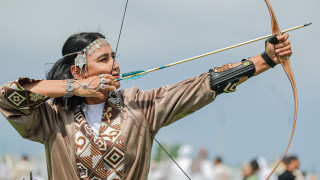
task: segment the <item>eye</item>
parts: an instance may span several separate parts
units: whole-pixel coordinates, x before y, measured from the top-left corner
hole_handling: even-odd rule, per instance
[[[107,58],[104,58],[100,60],[98,61],[101,62],[107,61]]]

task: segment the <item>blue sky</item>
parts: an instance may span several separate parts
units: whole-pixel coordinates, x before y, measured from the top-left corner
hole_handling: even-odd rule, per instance
[[[136,0],[129,2],[128,8],[118,52],[118,60],[122,73],[137,70],[145,70],[249,40],[271,33],[270,18],[264,1],[250,0],[243,1],[191,0],[173,0],[151,1]],[[169,144],[184,143],[194,146],[195,150],[200,147],[207,147],[211,158],[222,153],[228,164],[235,165],[261,155],[270,161],[282,154],[289,139],[293,118],[293,96],[289,82],[281,67],[279,66],[270,70],[238,87],[237,92],[220,96],[210,105],[176,123],[162,129],[157,136],[158,140]],[[125,1],[89,1],[79,0],[65,1],[59,0],[47,2],[38,0],[24,1],[13,0],[9,1],[0,1],[0,46],[1,58],[0,85],[23,76],[43,79],[48,68],[47,63],[52,63],[61,58],[61,49],[64,42],[71,34],[86,31],[98,31],[106,35],[112,46],[116,46]],[[289,152],[300,156],[302,169],[315,170],[320,174],[320,143],[316,140],[320,137],[319,106],[319,79],[320,75],[318,58],[319,22],[319,1],[313,0],[300,1],[294,0],[285,0],[279,1],[271,0],[281,28],[285,29],[313,21],[312,26],[291,32],[290,37],[293,46],[292,67],[295,75],[298,92],[299,108],[296,132]],[[249,45],[149,74],[141,79],[122,84],[122,89],[135,85],[142,89],[149,89],[173,83],[206,72],[209,68],[251,57],[264,50],[264,42],[260,41]],[[27,153],[41,154],[43,150],[42,146],[22,139],[1,115],[0,120],[1,131],[0,136],[0,152]]]

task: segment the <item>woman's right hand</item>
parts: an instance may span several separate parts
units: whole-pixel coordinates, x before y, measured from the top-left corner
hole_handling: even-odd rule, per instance
[[[74,95],[84,97],[94,97],[103,98],[108,95],[109,92],[116,90],[116,88],[113,80],[116,79],[116,78],[109,74],[104,74],[103,77],[100,78],[99,76],[92,76],[84,79],[76,80],[79,84],[83,85],[84,84],[88,85],[88,89],[86,89],[81,86],[80,86],[75,82],[73,83],[75,88],[72,92]],[[101,83],[101,79],[104,78],[105,78],[105,83]],[[101,89],[100,86],[100,85],[104,85],[105,89]],[[96,87],[98,88],[93,88]],[[90,91],[89,89],[90,87]]]

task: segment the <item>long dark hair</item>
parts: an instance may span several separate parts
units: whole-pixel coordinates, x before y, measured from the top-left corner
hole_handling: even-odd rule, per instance
[[[84,33],[80,33],[72,35],[67,39],[63,46],[62,51],[62,56],[75,52],[77,52],[81,51],[91,43],[97,39],[100,38],[105,38],[102,34],[93,32],[82,32]],[[72,79],[74,78],[70,71],[71,66],[74,65],[74,60],[76,56],[76,54],[68,56],[67,56],[58,60],[47,73],[46,75],[46,79],[51,80],[57,80]],[[71,96],[73,97],[67,99],[63,97],[54,98],[53,103],[57,105],[64,106],[69,110],[75,108],[82,103],[82,98],[78,96]]]

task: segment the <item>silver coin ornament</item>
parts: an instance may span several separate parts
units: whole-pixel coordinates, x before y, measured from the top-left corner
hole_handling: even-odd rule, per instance
[[[88,89],[88,85],[85,83],[84,83],[81,85],[84,90]]]
[[[85,54],[81,53],[79,53],[75,59],[75,66],[80,68],[81,70],[83,67],[83,66],[87,65],[86,56]]]
[[[73,96],[73,93],[72,92],[68,92],[64,94],[64,97],[69,98]]]
[[[65,87],[66,91],[70,92],[74,90],[74,86],[71,82],[67,82],[69,83],[66,83]]]

